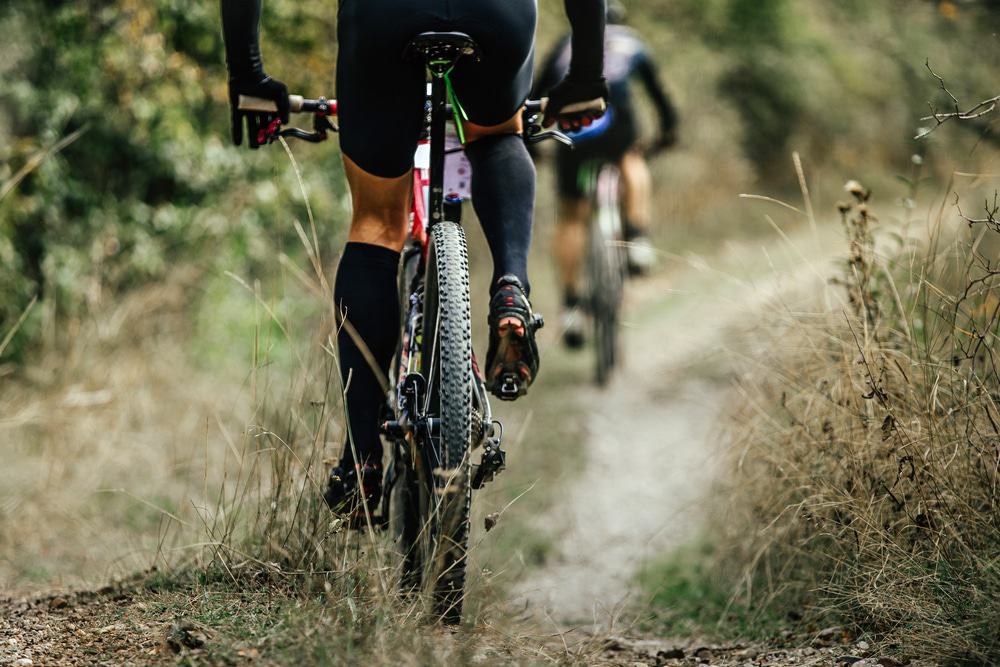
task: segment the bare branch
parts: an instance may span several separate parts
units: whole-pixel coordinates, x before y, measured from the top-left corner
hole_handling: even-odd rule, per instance
[[[1000,220],[997,216],[1000,211],[1000,193],[995,192],[992,204],[987,200],[984,206],[986,217],[977,219],[966,216],[962,211],[956,198],[955,206],[960,217],[967,222],[970,227],[977,225],[983,225],[997,232],[1000,232]]]
[[[930,74],[938,81],[940,89],[952,100],[952,110],[947,112],[940,111],[934,107],[933,103],[928,102],[931,114],[920,119],[922,121],[935,121],[935,126],[928,128],[921,128],[915,138],[921,139],[926,137],[941,125],[951,120],[969,121],[981,118],[996,111],[1000,103],[1000,95],[981,101],[965,111],[961,110],[960,104],[957,98],[947,87],[943,78],[932,69],[928,60],[925,65]]]

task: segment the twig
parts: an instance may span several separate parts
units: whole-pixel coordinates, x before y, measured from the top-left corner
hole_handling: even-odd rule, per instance
[[[47,158],[63,149],[78,139],[81,135],[87,131],[88,127],[84,126],[63,138],[49,147],[39,151],[32,155],[21,169],[0,187],[0,202],[29,174],[40,166]]]
[[[936,126],[929,128],[922,128],[914,138],[921,139],[926,137],[938,127],[949,121],[954,119],[967,121],[981,118],[995,111],[1000,103],[1000,94],[982,101],[967,110],[962,111],[958,100],[945,84],[944,79],[933,70],[927,60],[925,65],[930,74],[937,79],[940,89],[948,95],[952,102],[952,111],[944,113],[937,110],[932,103],[927,102],[932,114],[919,119],[923,121],[935,120]]]

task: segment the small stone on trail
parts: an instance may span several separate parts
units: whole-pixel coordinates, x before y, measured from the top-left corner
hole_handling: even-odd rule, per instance
[[[609,637],[606,641],[604,648],[610,651],[620,651],[627,650],[627,646],[624,639],[620,637]]]
[[[55,610],[64,608],[68,605],[68,601],[62,597],[55,597],[49,601],[49,608]]]
[[[494,528],[498,521],[501,513],[495,512],[486,516],[484,520],[484,526],[486,531],[489,532],[493,528]]]
[[[711,662],[714,658],[714,654],[712,650],[706,647],[702,647],[695,650],[694,655],[699,661],[703,663],[707,663]]]
[[[815,647],[827,647],[836,644],[843,643],[847,638],[843,629],[837,625],[833,627],[825,628],[815,635],[812,644]]]
[[[175,623],[169,631],[166,640],[169,647],[175,652],[179,652],[185,648],[189,648],[193,649],[202,648],[211,637],[212,633],[209,629],[191,622]]]
[[[656,657],[664,660],[679,659],[684,659],[685,653],[683,649],[674,647],[676,648],[661,650],[657,653]]]
[[[22,658],[15,660],[13,664],[17,667],[30,667],[33,663],[32,659],[28,658]]]

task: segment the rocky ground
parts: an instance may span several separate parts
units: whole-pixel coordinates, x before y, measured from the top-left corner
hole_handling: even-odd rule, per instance
[[[147,611],[134,598],[134,592],[129,586],[108,586],[97,591],[48,595],[34,598],[8,599],[0,602],[0,665],[28,666],[33,665],[112,665],[149,664],[172,658],[185,642],[185,635],[167,619],[150,620],[147,616],[137,620],[136,615]],[[189,643],[197,640],[188,638]]]
[[[275,664],[255,647],[229,645],[210,628],[174,617],[170,612],[144,600],[143,589],[127,582],[91,592],[67,593],[0,601],[0,665],[19,667],[38,665],[258,664]],[[530,653],[505,647],[500,652],[486,640],[475,663],[490,664],[498,660],[515,664],[582,664],[611,667],[694,667],[702,665],[725,667],[795,666],[868,667],[903,667],[904,663],[880,655],[864,641],[856,642],[840,628],[828,628],[807,636],[786,635],[773,646],[740,643],[722,644],[615,636],[565,634],[547,638],[533,659]],[[911,662],[909,667],[929,667],[930,663]],[[519,643],[532,643],[526,636]]]

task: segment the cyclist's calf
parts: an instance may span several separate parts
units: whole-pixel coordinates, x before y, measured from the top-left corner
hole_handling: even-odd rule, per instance
[[[402,249],[408,233],[409,209],[412,181],[411,170],[396,178],[382,178],[364,171],[348,157],[344,156],[345,170],[351,191],[353,213],[349,241],[382,246],[398,252]]]
[[[620,170],[622,182],[622,213],[626,223],[642,230],[648,229],[651,219],[650,203],[652,187],[652,179],[648,165],[642,153],[637,150],[632,150],[625,153],[620,162]]]

